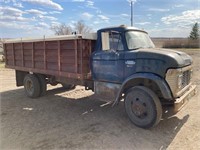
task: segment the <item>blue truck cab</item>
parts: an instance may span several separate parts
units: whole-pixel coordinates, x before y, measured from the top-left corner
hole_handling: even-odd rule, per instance
[[[96,48],[91,57],[91,66],[92,78],[94,82],[94,92],[101,100],[114,101],[113,105],[118,104],[120,100],[124,100],[125,109],[131,121],[136,125],[143,128],[148,128],[157,124],[160,120],[162,116],[162,105],[169,104],[173,107],[175,112],[177,112],[189,98],[195,94],[196,90],[196,86],[191,84],[192,70],[192,58],[185,53],[173,50],[156,48],[146,32],[132,27],[122,26],[118,27],[105,28],[98,31],[97,36]]]

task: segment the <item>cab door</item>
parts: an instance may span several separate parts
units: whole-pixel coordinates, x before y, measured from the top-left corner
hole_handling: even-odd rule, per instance
[[[92,69],[93,79],[97,81],[104,81],[108,82],[121,83],[123,82],[124,74],[124,63],[125,65],[124,58],[124,48],[122,40],[122,34],[119,32],[114,31],[111,31],[107,32],[102,32],[101,35],[101,49],[94,52],[92,58]]]

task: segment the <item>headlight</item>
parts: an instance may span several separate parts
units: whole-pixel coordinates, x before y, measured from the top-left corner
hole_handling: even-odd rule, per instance
[[[181,76],[179,78],[179,75],[181,75],[181,71],[180,69],[169,69],[166,74],[166,78],[165,78],[167,82],[170,87],[173,94],[175,95],[175,92],[176,94],[179,90],[179,85],[180,87],[182,82],[181,80]]]
[[[182,80],[183,74],[179,74],[178,77],[178,88],[181,89],[182,87]]]
[[[166,75],[166,77],[165,78],[172,92],[175,97],[179,95],[176,95],[185,87],[188,85],[189,85],[191,77],[192,71],[192,66],[187,66],[187,67],[175,69],[168,69]]]

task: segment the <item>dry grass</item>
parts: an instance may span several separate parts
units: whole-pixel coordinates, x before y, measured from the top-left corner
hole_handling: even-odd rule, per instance
[[[169,40],[164,42],[163,47],[166,48],[200,48],[200,43],[199,43],[200,41],[198,40],[184,39],[175,39],[173,40]]]
[[[175,50],[179,50],[182,51],[180,50],[187,51],[200,51],[200,48],[178,48]]]
[[[0,68],[5,68],[5,63],[4,62],[0,62]]]
[[[156,47],[171,48],[200,48],[200,39],[196,40],[192,40],[187,38],[152,38],[153,41],[156,46]]]

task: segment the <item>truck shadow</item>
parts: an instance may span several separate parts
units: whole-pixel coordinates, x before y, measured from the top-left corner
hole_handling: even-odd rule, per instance
[[[110,104],[98,100],[93,96],[88,96],[81,98],[72,98],[65,92],[63,88],[59,88],[48,91],[46,96],[35,99],[27,98],[24,94],[23,89],[19,89],[10,91],[2,92],[1,95],[1,141],[3,149],[28,149],[104,149],[166,149],[170,144],[181,128],[187,121],[190,115],[186,115],[182,118],[178,118],[177,116],[164,116],[164,119],[155,127],[148,130],[140,129],[132,124],[125,113],[123,103],[121,103],[113,109]],[[72,94],[77,92],[76,90],[72,90]]]

